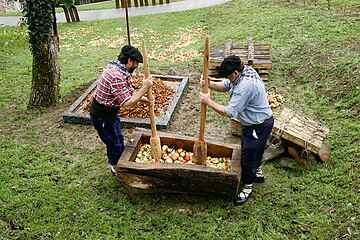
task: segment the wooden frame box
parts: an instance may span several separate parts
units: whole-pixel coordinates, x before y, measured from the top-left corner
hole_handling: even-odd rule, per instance
[[[175,88],[175,93],[173,99],[170,100],[167,111],[163,113],[163,115],[155,117],[156,123],[157,128],[166,128],[169,124],[181,99],[184,92],[187,88],[189,83],[189,78],[181,76],[173,76],[151,75],[155,78],[159,78],[165,83],[170,86]],[[89,115],[83,111],[83,106],[89,94],[93,91],[96,86],[96,80],[69,108],[63,115],[64,122],[70,123],[81,124],[91,124],[91,121]],[[143,119],[139,118],[121,118],[121,127],[129,128],[136,127],[150,127],[150,119],[148,118]]]
[[[198,194],[210,194],[223,195],[235,197],[240,180],[241,168],[240,163],[241,149],[240,145],[213,142],[207,141],[208,156],[217,157],[231,157],[230,170],[226,170],[210,167],[192,164],[164,163],[144,163],[134,162],[142,143],[149,143],[151,135],[151,131],[137,128],[131,135],[123,153],[116,167],[117,178],[125,183],[125,187],[132,192],[139,193],[172,192]],[[189,137],[181,135],[168,133],[158,132],[162,145],[167,145],[176,148],[182,148],[187,151],[192,151],[194,143],[198,138]]]

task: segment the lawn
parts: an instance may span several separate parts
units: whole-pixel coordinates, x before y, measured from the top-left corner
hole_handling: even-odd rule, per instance
[[[286,98],[286,106],[319,122],[331,130],[324,143],[331,151],[329,162],[312,164],[311,169],[304,171],[295,164],[286,167],[279,160],[267,162],[263,167],[267,182],[255,185],[253,197],[244,206],[234,207],[230,199],[218,196],[198,196],[182,194],[148,195],[130,195],[124,185],[113,177],[106,162],[106,150],[91,126],[63,123],[62,114],[100,74],[99,70],[116,57],[120,49],[126,42],[126,25],[124,19],[118,19],[58,24],[60,41],[61,97],[57,105],[48,109],[26,110],[30,94],[32,57],[29,50],[26,29],[0,26],[0,109],[1,113],[0,130],[0,239],[360,239],[360,191],[360,123],[360,50],[359,5],[357,1],[307,1],[263,0],[245,1],[235,0],[225,4],[191,11],[135,17],[130,17],[131,41],[138,48],[142,39],[146,41],[152,72],[166,74],[191,76],[188,96],[198,101],[197,88],[202,69],[203,38],[208,34],[211,38],[211,47],[223,46],[229,37],[237,45],[245,44],[248,36],[252,36],[256,43],[271,43],[272,66],[266,86],[275,86]],[[230,125],[227,119],[209,110],[207,116],[207,126],[214,130],[227,128],[216,136],[205,134],[205,138],[219,138],[230,134]],[[188,116],[184,106],[176,112],[176,121],[195,119],[189,129],[198,129],[198,116]],[[228,95],[214,94],[216,100],[226,103]],[[196,136],[198,132],[184,129],[177,133]],[[132,129],[124,129],[126,141]],[[175,54],[184,57],[181,61],[174,61]],[[284,156],[280,160],[292,161],[289,157]],[[177,127],[172,125],[165,131],[171,131]]]

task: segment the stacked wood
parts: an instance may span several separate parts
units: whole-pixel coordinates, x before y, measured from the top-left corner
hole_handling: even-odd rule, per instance
[[[218,69],[220,65],[224,58],[230,55],[234,55],[239,56],[242,61],[246,64],[252,66],[259,74],[263,81],[268,81],[268,69],[271,69],[272,63],[270,57],[270,48],[271,44],[254,44],[252,37],[249,37],[248,40],[247,45],[241,46],[233,46],[231,39],[228,40],[224,47],[217,47],[211,48],[210,53],[210,58],[209,75],[216,77],[218,74]]]
[[[323,142],[325,138],[329,133],[329,129],[324,127],[318,122],[312,120],[305,116],[303,116],[288,108],[284,108],[281,112],[279,116],[275,120],[273,130],[273,135],[280,137],[287,140],[304,149],[305,153],[309,151],[315,154],[321,161],[326,162],[329,157],[329,151]]]
[[[231,157],[230,170],[219,169],[211,167],[193,164],[161,163],[147,163],[135,162],[136,157],[143,143],[149,143],[151,131],[147,129],[142,129],[136,128],[130,137],[123,153],[116,167],[117,178],[125,183],[126,188],[134,193],[176,192],[198,194],[211,194],[224,195],[232,197],[236,195],[237,189],[240,182],[241,167],[240,166],[240,157],[241,149],[239,145],[207,141],[208,155],[216,157]],[[194,143],[197,139],[193,137],[189,137],[181,135],[161,132],[158,132],[162,145],[166,145],[175,148],[181,148],[187,151],[192,151]]]

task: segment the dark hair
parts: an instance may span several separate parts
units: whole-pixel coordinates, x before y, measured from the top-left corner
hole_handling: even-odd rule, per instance
[[[244,62],[242,61],[240,62],[239,71],[242,72],[244,68]]]
[[[118,56],[118,60],[123,64],[127,64],[129,59],[130,59],[130,57],[125,55],[122,53],[121,52]]]

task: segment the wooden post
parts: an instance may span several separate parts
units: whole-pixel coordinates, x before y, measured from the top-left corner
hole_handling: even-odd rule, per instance
[[[248,64],[249,66],[253,66],[254,58],[254,46],[252,37],[248,37],[248,56],[247,54],[248,60]]]
[[[134,0],[134,3],[135,7],[138,7],[139,3],[138,5],[138,0]]]
[[[128,45],[131,45],[130,38],[129,22],[128,15],[128,1],[130,0],[124,0],[126,1],[125,8],[126,17],[127,33],[128,41]]]
[[[225,58],[231,55],[232,43],[232,39],[228,39],[225,46],[224,53],[224,58]]]
[[[115,0],[117,10],[119,7],[120,9],[120,4],[119,0]]]
[[[145,0],[145,6],[149,6],[149,4],[148,0]]]
[[[68,9],[64,6],[66,5],[61,5],[62,9],[63,8],[65,16],[67,22],[71,22]]]
[[[156,0],[152,0],[152,5],[156,5]]]

